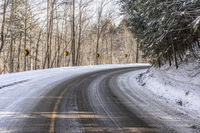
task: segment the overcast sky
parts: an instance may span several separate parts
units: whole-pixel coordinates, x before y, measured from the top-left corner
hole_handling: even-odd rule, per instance
[[[112,18],[117,25],[121,19],[120,14],[120,8],[116,1],[118,0],[110,0],[111,2],[105,7],[104,14],[109,13],[107,12],[111,12],[112,14]],[[44,15],[40,15],[37,17],[40,17],[44,19],[44,18],[46,15],[46,1],[48,0],[30,0],[30,2],[32,5],[36,5],[34,9],[35,12],[38,12],[39,15],[40,13]],[[91,14],[95,19],[95,14],[97,13],[97,9],[100,4],[99,4],[101,0],[94,0],[94,2],[92,2],[90,7],[91,7],[89,14]],[[60,2],[64,0],[59,0]]]

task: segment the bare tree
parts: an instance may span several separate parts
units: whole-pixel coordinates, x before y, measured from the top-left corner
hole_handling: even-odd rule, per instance
[[[54,12],[57,1],[58,0],[47,0],[47,30],[46,35],[47,33],[46,40],[47,38],[46,45],[45,59],[44,61],[43,68],[50,68],[51,62],[52,46],[52,39],[54,23]]]
[[[24,51],[26,49],[27,45],[27,23],[28,15],[27,17],[28,13],[27,15],[28,9],[28,0],[25,0],[25,14],[24,21],[25,25],[24,30]],[[26,71],[27,65],[27,56],[24,56],[24,69],[22,70]]]
[[[97,34],[96,49],[96,64],[99,64],[99,55],[98,57],[99,51],[99,43],[102,32],[105,27],[107,23],[102,23],[103,12],[106,5],[107,5],[112,1],[108,0],[101,0],[100,5],[97,10],[98,10],[97,13],[98,13],[97,16]]]
[[[0,52],[1,53],[3,49],[4,45],[4,35],[5,37],[4,33],[6,18],[6,11],[8,6],[9,0],[4,0],[3,11],[2,15],[3,13],[3,18],[1,26],[1,39]]]
[[[75,36],[76,38],[75,31],[75,0],[72,0],[72,19],[71,34],[71,47],[72,61],[72,66],[75,66],[76,64],[76,47]]]
[[[36,50],[35,61],[34,65],[35,64],[34,68],[36,71],[37,67],[38,56],[39,50],[39,45],[41,40],[42,30],[40,30],[39,33],[36,45]]]
[[[131,32],[127,30],[129,28],[117,25],[113,15],[114,11],[110,11],[110,6],[113,1],[111,0],[99,0],[98,5],[96,0],[48,0],[33,2],[29,0],[2,0],[0,3],[2,5],[0,9],[1,14],[0,15],[0,37],[0,71],[5,73],[8,72],[23,71],[35,69],[61,67],[83,65],[103,64],[112,63],[119,63],[140,62],[141,60],[139,46],[133,41],[134,36]],[[30,51],[30,54],[26,55],[24,54],[24,50]],[[123,28],[126,28],[126,35],[124,32]],[[130,55],[125,58],[125,54]],[[93,9],[95,4],[96,9]]]

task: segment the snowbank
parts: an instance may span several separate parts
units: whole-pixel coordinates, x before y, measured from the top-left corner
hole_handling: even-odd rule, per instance
[[[164,67],[160,69],[152,68],[145,73],[141,75],[140,76],[139,81],[141,85],[150,90],[157,95],[167,103],[180,108],[186,112],[197,118],[200,118],[200,64],[198,63],[187,63],[189,64],[185,64],[181,65],[179,69],[176,69],[172,67]]]
[[[0,75],[0,89],[11,86],[12,85],[25,82],[34,81],[40,80],[47,77],[50,77],[54,79],[59,80],[65,78],[69,78],[82,74],[89,72],[93,72],[93,71],[109,69],[116,68],[128,67],[145,66],[150,64],[121,64],[119,65],[103,65],[93,66],[75,67],[58,68],[41,70],[22,72],[18,73],[6,74]]]
[[[179,70],[173,67],[169,67],[165,66],[161,68],[151,68],[147,70],[136,71],[129,73],[123,75],[118,78],[118,83],[120,87],[121,91],[125,92],[126,98],[128,98],[135,103],[139,104],[138,109],[139,107],[139,113],[146,112],[146,114],[153,115],[148,118],[155,118],[155,122],[158,122],[162,124],[171,127],[175,127],[171,130],[182,133],[193,133],[200,132],[200,63],[196,62],[184,64],[182,66],[181,64]],[[139,102],[142,100],[144,102]],[[154,125],[159,125],[158,123]]]

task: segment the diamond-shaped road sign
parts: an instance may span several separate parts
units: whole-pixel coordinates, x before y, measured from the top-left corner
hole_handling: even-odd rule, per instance
[[[25,56],[29,56],[30,55],[30,51],[27,49],[25,49],[24,52]]]

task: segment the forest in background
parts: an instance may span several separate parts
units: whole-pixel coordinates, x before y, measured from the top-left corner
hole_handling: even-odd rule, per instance
[[[151,63],[155,65],[160,67],[167,63],[171,66],[176,66],[177,69],[180,64],[184,62],[184,59],[188,59],[190,57],[194,60],[199,60],[200,58],[199,50],[200,46],[200,1],[198,0],[138,0],[119,0],[122,7],[122,11],[127,15],[128,21],[129,29],[134,32],[136,37],[137,37],[141,47],[144,53],[144,56],[151,60]]]
[[[176,69],[187,58],[192,56],[192,59],[200,59],[199,54],[200,42],[200,0],[169,1],[155,0],[157,1],[141,0],[119,0],[115,1],[111,0],[0,0],[0,73],[15,72],[40,69],[71,66],[93,65],[104,64],[122,64],[127,63],[150,62],[154,65],[160,67],[167,63],[171,66],[176,66]],[[117,10],[121,8],[123,15]]]
[[[128,29],[126,19],[120,19],[115,7],[110,5],[115,4],[112,0],[2,0],[0,3],[0,73],[15,72],[58,67],[75,66],[88,65],[105,64],[132,63],[143,62],[147,61],[142,58],[142,53],[139,48],[139,44],[134,34]]]

